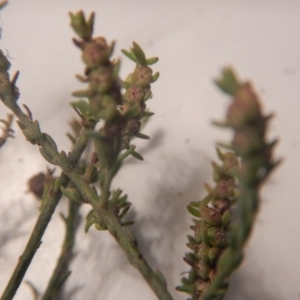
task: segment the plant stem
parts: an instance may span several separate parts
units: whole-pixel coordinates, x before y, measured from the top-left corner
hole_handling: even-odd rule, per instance
[[[50,191],[43,200],[43,206],[32,232],[27,244],[22,254],[19,258],[18,262],[4,291],[2,297],[1,295],[1,300],[9,300],[13,298],[35,254],[41,243],[41,240],[44,233],[59,202],[61,198],[62,194],[59,189],[56,191]],[[88,138],[86,134],[86,130],[87,129],[83,128],[77,141],[69,157],[70,165],[74,167],[81,156],[88,142]],[[69,179],[63,172],[59,178],[62,186],[66,187],[69,183]],[[23,115],[20,109],[13,111],[18,113],[18,117]]]
[[[68,269],[69,262],[72,258],[72,254],[75,241],[75,236],[77,228],[78,222],[80,203],[71,200],[67,200],[69,201],[69,206],[68,217],[65,217],[62,215],[63,220],[66,226],[66,231],[61,253],[54,271],[49,282],[45,292],[41,299],[42,300],[49,300],[55,297],[66,280],[71,273]]]
[[[71,170],[62,161],[58,164],[66,174],[83,194],[96,211],[99,217],[106,225],[109,231],[126,254],[129,261],[135,268],[137,268],[159,299],[164,300],[169,300],[173,298],[169,293],[165,284],[157,273],[152,270],[139,251],[136,240],[135,239],[131,232],[121,226],[119,222],[112,212],[108,209],[103,207],[99,202],[99,197],[91,187],[75,172]],[[58,162],[60,159],[58,156]]]
[[[171,300],[172,297],[168,291],[165,281],[160,272],[154,272],[140,253],[135,239],[131,232],[121,226],[118,220],[105,204],[106,201],[100,201],[99,196],[81,176],[77,174],[74,168],[75,163],[69,160],[77,155],[67,157],[65,152],[58,153],[55,143],[49,135],[41,132],[37,121],[33,121],[29,110],[26,106],[27,114],[23,113],[16,101],[18,97],[18,92],[15,87],[17,75],[14,76],[12,81],[10,81],[6,62],[6,70],[1,72],[0,91],[0,97],[5,106],[12,110],[19,120],[19,125],[27,139],[32,143],[40,146],[41,154],[50,162],[60,167],[65,175],[62,175],[63,182],[68,182],[68,176],[93,207],[101,220],[105,223],[109,231],[116,240],[120,246],[125,252],[130,263],[137,268],[157,296],[161,300]],[[20,259],[15,272],[7,287],[1,300],[11,300],[23,277],[33,256],[40,244],[42,235],[61,196],[59,189],[54,192],[49,194],[49,198],[53,197],[52,201],[47,201],[24,252]],[[107,180],[105,189],[106,193],[102,200],[106,200],[109,195],[106,188],[110,186],[110,180]],[[2,55],[1,60],[7,59]],[[110,172],[110,179],[114,175]],[[77,150],[76,154],[82,154]],[[87,138],[85,135],[81,138]]]

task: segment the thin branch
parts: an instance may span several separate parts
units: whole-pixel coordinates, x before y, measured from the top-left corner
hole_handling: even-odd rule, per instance
[[[78,222],[80,204],[72,200],[68,200],[69,202],[68,217],[64,217],[62,214],[62,218],[66,226],[66,231],[61,253],[54,271],[49,282],[45,292],[41,299],[42,300],[50,300],[54,298],[60,290],[62,286],[68,277],[72,272],[68,270],[68,266],[73,254],[73,249],[75,242],[75,238]]]

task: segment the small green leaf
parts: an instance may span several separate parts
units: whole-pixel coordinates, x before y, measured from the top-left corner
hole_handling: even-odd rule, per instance
[[[60,186],[60,189],[63,195],[69,199],[78,203],[82,203],[82,197],[79,191],[75,188],[69,188],[71,187],[65,188],[64,186]]]
[[[183,277],[181,280],[182,284],[185,286],[191,287],[190,286],[192,287],[193,286],[193,282],[190,282],[187,278]]]
[[[149,111],[145,111],[144,116],[143,114],[143,118],[148,118],[154,115],[155,113]]]
[[[132,151],[131,154],[132,156],[139,160],[143,161],[144,160],[142,156],[138,153],[134,151]]]
[[[231,215],[230,211],[228,210],[223,213],[221,221],[222,227],[225,227],[228,223],[230,221]]]
[[[225,68],[222,72],[222,75],[220,79],[215,80],[216,85],[224,92],[234,97],[240,85],[235,74],[234,74],[233,70],[229,68]]]
[[[199,210],[198,210],[192,206],[188,205],[187,208],[187,209],[192,215],[196,217],[201,218],[201,214]]]
[[[159,71],[158,73],[157,71],[152,77],[151,83],[153,83],[157,81],[160,75]]]
[[[122,211],[117,217],[121,220],[126,214],[130,208],[131,204],[127,203],[127,204]]]
[[[154,57],[146,59],[146,64],[148,65],[152,65],[156,63],[159,59],[158,57]]]
[[[144,101],[145,102],[150,99],[152,98],[152,93],[150,89],[145,95],[143,99]]]
[[[225,157],[225,156],[219,148],[217,146],[216,150],[218,157],[221,161],[224,161]]]
[[[200,202],[201,201],[193,201],[189,203],[189,205],[195,207],[195,208],[199,208]]]
[[[191,295],[192,295],[194,291],[193,287],[189,286],[177,286],[175,289],[178,291],[187,293]]]
[[[227,122],[221,121],[212,121],[212,124],[219,127],[225,128],[229,128],[233,127]]]
[[[133,53],[130,51],[124,50],[126,49],[121,49],[121,52],[131,60],[136,63],[138,63],[138,61],[134,54],[135,53]]]
[[[94,91],[90,89],[88,89],[86,90],[75,91],[71,94],[75,97],[86,97],[88,98],[94,95]]]
[[[82,115],[86,116],[90,114],[90,106],[88,102],[87,104],[87,102],[83,100],[80,100],[76,102],[71,102],[71,104],[73,108],[78,110]]]
[[[85,232],[87,233],[90,227],[94,224],[95,224],[96,220],[95,215],[94,216],[95,210],[93,209],[87,214],[86,219],[85,228]]]
[[[126,206],[128,202],[127,201],[127,195],[122,196],[124,197],[119,198],[117,202],[115,204],[118,208],[122,208]]]
[[[44,148],[40,147],[39,150],[42,156],[50,163],[55,165],[57,164],[55,160],[51,155],[46,152]]]
[[[113,71],[113,78],[116,78],[114,79],[118,78],[120,68],[121,62],[120,64],[120,59],[119,59],[114,62]]]
[[[86,22],[86,26],[88,30],[89,34],[90,39],[91,38],[93,34],[94,22],[95,18],[95,14],[96,13],[92,12],[89,17],[88,21]]]
[[[52,149],[53,150],[57,151],[57,146],[55,142],[51,136],[45,133],[42,133],[42,137],[44,141],[44,147],[46,148],[48,147]]]
[[[85,231],[85,233],[87,233],[90,227],[94,224],[95,224],[96,220],[94,219],[90,219],[86,221],[84,229]]]
[[[132,84],[132,83],[124,81],[121,81],[121,83],[122,87],[126,89],[127,90]]]
[[[115,45],[115,41],[112,41],[109,46],[108,49],[108,57],[110,57],[113,53]]]
[[[141,133],[138,133],[135,135],[137,138],[149,140],[150,138],[150,137],[146,135]]]
[[[197,243],[194,237],[193,237],[189,235],[187,237],[190,244],[194,245],[197,244]]]
[[[89,79],[88,78],[83,76],[79,74],[76,74],[75,77],[81,82],[85,83],[89,81]]]
[[[146,65],[146,59],[145,54],[141,47],[135,42],[133,42],[133,48],[131,48],[131,50],[134,54],[140,64],[145,65]]]
[[[117,189],[117,190],[112,192],[112,195],[111,200],[113,203],[117,203],[119,200],[120,195],[122,194],[122,190],[121,189]]]

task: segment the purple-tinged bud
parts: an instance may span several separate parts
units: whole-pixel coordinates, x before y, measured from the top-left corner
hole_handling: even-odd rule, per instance
[[[228,200],[222,199],[218,199],[218,198],[214,200],[213,201],[213,205],[216,210],[222,215],[226,210],[230,208],[230,202]]]
[[[128,88],[128,89],[124,95],[125,100],[131,103],[139,103],[143,101],[144,95],[145,95],[144,90],[141,86],[136,85],[132,85],[132,86]]]
[[[209,241],[212,246],[218,247],[222,247],[226,246],[226,237],[225,233],[223,229],[218,227],[211,227],[207,229],[207,233]]]
[[[86,43],[83,48],[82,59],[89,69],[90,68],[95,68],[107,62],[110,56],[110,52],[109,48],[105,39],[101,37],[97,37],[90,42]]]
[[[205,206],[201,206],[200,204],[200,210],[201,216],[203,220],[204,221],[210,225],[217,226],[221,224],[221,216],[219,212],[213,208],[212,208]]]
[[[151,83],[152,79],[152,73],[153,73],[152,69],[146,66],[143,66],[138,64],[135,69],[133,73],[132,72],[132,77],[134,84],[144,87],[148,86]]]
[[[252,120],[260,116],[261,110],[259,102],[257,96],[253,91],[250,83],[246,83],[241,85],[237,91],[233,102],[228,109],[226,121],[233,127],[239,127],[243,126]]]
[[[232,196],[234,192],[235,184],[234,179],[232,178],[224,178],[217,183],[215,190],[216,195],[222,198],[228,198]]]
[[[132,119],[128,121],[125,128],[125,132],[123,132],[127,135],[132,136],[136,135],[139,131],[141,126],[141,122],[137,119]]]

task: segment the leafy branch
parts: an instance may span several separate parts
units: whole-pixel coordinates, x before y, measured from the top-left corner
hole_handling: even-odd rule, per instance
[[[223,168],[213,164],[215,173],[214,177],[217,184],[215,191],[209,188],[210,195],[201,202],[192,203],[188,210],[195,216],[202,219],[193,227],[195,231],[195,238],[189,237],[189,247],[195,252],[187,255],[185,259],[192,267],[189,277],[182,280],[183,285],[177,289],[191,294],[193,300],[214,300],[223,299],[228,287],[228,279],[231,274],[242,262],[244,249],[252,230],[260,202],[260,188],[272,171],[280,162],[273,159],[272,151],[278,140],[268,142],[266,136],[268,124],[273,115],[264,115],[258,98],[249,82],[240,82],[232,70],[228,68],[223,70],[222,77],[215,82],[221,90],[233,98],[232,102],[227,111],[225,122],[215,122],[215,124],[233,130],[233,139],[231,145],[224,145],[233,151],[240,161],[240,169],[236,168],[236,159],[226,162],[226,156],[219,152],[219,156],[223,161]],[[217,225],[226,228],[229,219],[229,213],[221,215],[206,206],[216,195],[218,200],[223,197],[218,191],[218,185],[222,175],[229,183],[233,174],[237,179],[238,191],[236,200],[237,204],[235,222],[231,224],[225,240],[224,230],[217,232]],[[228,200],[233,197],[234,185],[230,184],[223,184],[223,189],[219,190]],[[215,246],[224,249],[213,252]],[[228,173],[228,166],[233,172]],[[230,156],[235,157],[231,152]]]
[[[107,229],[113,236],[125,252],[130,263],[139,270],[159,299],[172,299],[166,287],[165,279],[159,271],[155,272],[150,267],[139,251],[137,243],[131,232],[124,228],[121,219],[129,208],[125,201],[125,206],[121,207],[119,199],[113,193],[113,197],[110,201],[111,192],[110,188],[111,182],[122,164],[122,160],[128,155],[141,159],[141,157],[130,144],[131,138],[135,136],[145,138],[139,131],[142,117],[147,117],[145,101],[151,98],[150,84],[158,78],[158,73],[152,76],[152,70],[146,65],[153,64],[153,60],[147,61],[141,48],[135,42],[132,48],[136,58],[137,64],[133,73],[124,81],[123,85],[126,90],[125,95],[121,96],[118,75],[119,64],[117,60],[112,63],[109,59],[113,51],[113,43],[108,45],[103,37],[92,38],[94,13],[86,20],[82,12],[71,14],[71,25],[80,38],[73,41],[82,51],[82,59],[86,65],[85,76],[77,75],[78,80],[89,83],[88,90],[73,92],[75,96],[89,100],[80,100],[72,104],[82,119],[83,131],[76,143],[74,150],[67,155],[64,151],[58,152],[55,142],[48,134],[41,132],[38,121],[34,121],[30,110],[24,105],[25,113],[17,103],[19,93],[16,84],[18,73],[10,80],[8,70],[10,65],[6,57],[0,52],[0,97],[2,101],[18,118],[17,122],[28,141],[39,146],[42,156],[49,162],[60,167],[64,174],[59,178],[54,180],[53,185],[46,197],[53,200],[49,204],[57,204],[62,192],[71,199],[78,193],[78,200],[82,195],[82,202],[87,202],[91,204],[96,215],[96,222],[100,229]],[[83,150],[89,138],[93,138],[95,149],[95,157],[91,163],[87,165],[83,176],[74,168],[82,152],[76,150],[76,144]],[[25,272],[17,271],[18,278],[9,283],[6,291],[1,299],[11,299]],[[31,259],[39,244],[45,226],[40,227],[36,228],[39,238],[34,240],[28,247]],[[43,218],[49,221],[56,205],[50,209],[46,198],[40,217],[45,214]],[[99,132],[92,129],[100,119],[105,122]],[[71,194],[67,187],[68,178],[76,187]],[[124,209],[117,213],[109,202]],[[98,181],[100,188],[100,196],[97,190],[92,184]],[[26,259],[26,269],[30,260]]]

